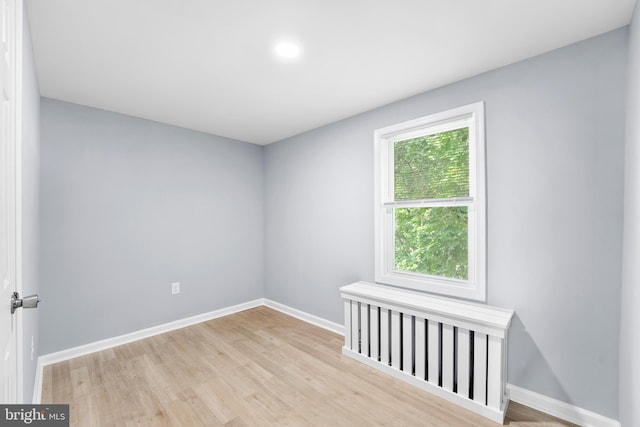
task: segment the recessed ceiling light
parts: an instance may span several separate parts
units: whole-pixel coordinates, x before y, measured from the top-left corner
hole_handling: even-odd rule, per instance
[[[275,53],[280,57],[286,59],[294,59],[300,56],[301,52],[301,48],[295,43],[286,41],[284,42],[279,42],[275,47]]]

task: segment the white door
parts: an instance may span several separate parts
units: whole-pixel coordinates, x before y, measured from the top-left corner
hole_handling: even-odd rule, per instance
[[[17,315],[11,315],[11,296],[16,289],[16,119],[16,63],[16,0],[1,0],[1,15],[0,80],[1,119],[0,126],[0,279],[0,348],[1,352],[0,357],[0,403],[17,403],[18,376],[17,361]]]

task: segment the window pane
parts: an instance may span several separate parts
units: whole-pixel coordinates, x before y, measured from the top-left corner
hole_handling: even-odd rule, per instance
[[[410,139],[394,143],[394,183],[395,200],[400,201],[439,198],[462,197],[469,195],[469,148],[468,141],[469,129],[465,128]]]
[[[468,220],[468,207],[438,207],[436,208],[394,208],[395,232],[395,261],[394,266],[396,270],[464,280],[468,279],[468,243],[467,238]]]

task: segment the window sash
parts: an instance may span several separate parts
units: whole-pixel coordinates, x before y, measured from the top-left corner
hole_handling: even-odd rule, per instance
[[[431,206],[420,205],[416,206],[388,206],[384,207],[384,232],[385,236],[387,253],[385,257],[385,264],[384,268],[387,274],[391,273],[404,275],[424,280],[440,282],[446,284],[454,284],[460,287],[468,287],[472,285],[477,273],[475,255],[477,250],[476,227],[476,209],[474,203],[467,203],[465,204],[458,204]],[[395,269],[395,216],[394,211],[396,207],[400,208],[415,207],[455,207],[457,206],[464,206],[468,208],[467,215],[467,279],[461,279],[443,276],[439,276],[422,273],[411,272]]]
[[[425,125],[416,128],[407,133],[397,132],[391,135],[385,134],[383,143],[386,147],[382,154],[383,167],[382,172],[383,181],[382,196],[384,204],[396,202],[401,202],[395,200],[394,147],[394,143],[423,136],[436,134],[448,131],[460,129],[465,127],[469,129],[469,196],[457,197],[453,199],[462,199],[466,197],[472,198],[476,197],[477,185],[476,179],[477,177],[477,137],[479,130],[476,126],[474,113],[469,115],[462,120],[455,120],[450,123],[444,123],[437,125],[435,132],[430,125]]]
[[[425,199],[405,201],[396,201],[383,203],[384,208],[401,208],[424,207],[443,207],[466,206],[472,206],[474,201],[473,197],[456,197],[454,198],[432,199]]]
[[[397,286],[462,298],[484,301],[486,297],[486,226],[484,118],[484,104],[480,102],[430,116],[391,126],[375,131],[375,176],[376,234],[375,238],[376,254],[376,281]],[[465,280],[395,270],[395,256],[394,209],[414,207],[446,207],[449,206],[464,206],[468,208],[467,241],[468,274]],[[394,201],[394,142],[458,129],[464,127],[469,127],[469,196],[438,199],[426,199],[402,201]]]

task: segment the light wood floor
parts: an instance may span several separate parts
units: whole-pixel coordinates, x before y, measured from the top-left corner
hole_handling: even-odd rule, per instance
[[[71,426],[434,426],[496,426],[499,425],[341,355],[343,337],[267,308],[261,307],[46,367],[44,371],[42,397],[43,403],[70,403]],[[512,402],[504,424],[519,427],[567,426],[573,425]]]

